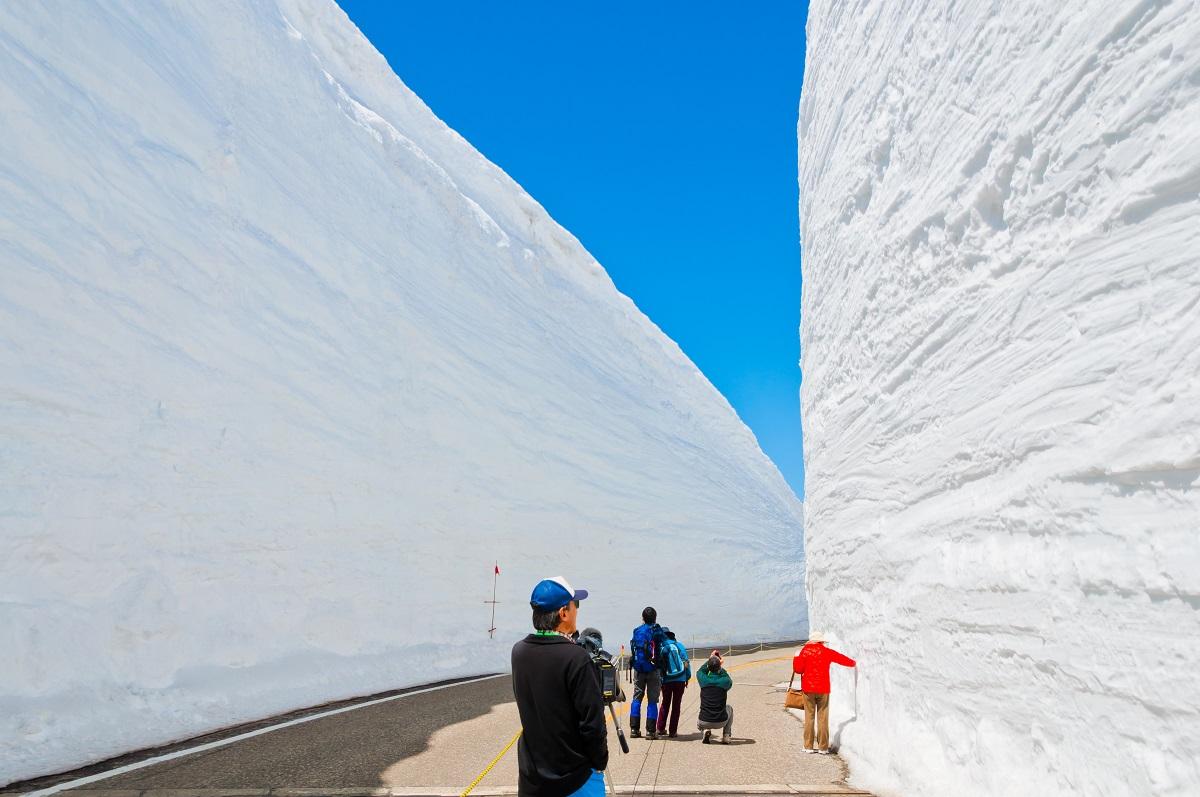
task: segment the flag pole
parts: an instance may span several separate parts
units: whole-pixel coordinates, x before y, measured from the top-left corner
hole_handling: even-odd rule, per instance
[[[492,609],[491,619],[489,631],[489,638],[494,639],[494,634],[496,630],[495,623],[495,608],[496,604],[498,575],[499,575],[498,560],[494,565],[493,598],[489,603],[491,603]]]

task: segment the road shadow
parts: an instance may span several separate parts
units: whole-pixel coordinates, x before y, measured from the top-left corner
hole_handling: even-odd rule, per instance
[[[68,773],[13,785],[25,792],[162,755],[333,710],[385,698],[389,700],[314,719],[112,777],[88,785],[89,789],[256,789],[286,787],[333,788],[373,786],[380,782],[380,773],[396,762],[425,751],[433,734],[445,727],[489,713],[496,706],[514,701],[510,675],[463,683],[454,681],[432,692],[427,685],[309,708],[151,750],[145,750]]]
[[[732,737],[728,743],[722,744],[719,740],[719,736],[714,736],[709,746],[717,747],[724,746],[728,746],[751,745],[756,744],[756,740],[749,738]],[[694,741],[702,738],[700,734],[690,738]],[[676,741],[683,739],[680,736]]]

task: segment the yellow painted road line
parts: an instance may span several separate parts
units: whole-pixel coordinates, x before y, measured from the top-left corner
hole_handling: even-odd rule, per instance
[[[517,732],[503,749],[474,780],[461,794],[460,797],[467,797],[470,793],[506,754],[517,741],[524,729]]]
[[[778,657],[754,661],[745,663],[729,668],[729,671],[739,670],[745,668],[758,665],[775,662],[791,660],[793,656],[785,656],[781,657]]]

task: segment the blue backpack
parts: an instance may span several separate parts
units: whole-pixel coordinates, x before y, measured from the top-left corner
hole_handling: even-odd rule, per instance
[[[665,674],[669,677],[676,677],[681,675],[686,671],[688,659],[686,652],[681,643],[676,640],[667,640],[664,645],[664,666]]]
[[[651,626],[644,624],[634,630],[633,637],[630,644],[633,670],[646,674],[658,668],[658,661],[664,639],[661,628],[658,624]]]

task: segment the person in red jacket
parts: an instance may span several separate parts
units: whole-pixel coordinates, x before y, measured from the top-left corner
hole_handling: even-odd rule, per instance
[[[829,731],[828,714],[830,691],[829,667],[832,662],[847,667],[856,667],[856,661],[826,646],[824,634],[813,631],[808,641],[797,653],[793,660],[793,671],[801,677],[801,689],[804,695],[805,711],[804,746],[807,753],[829,754]],[[816,747],[814,750],[814,719],[816,726]]]

